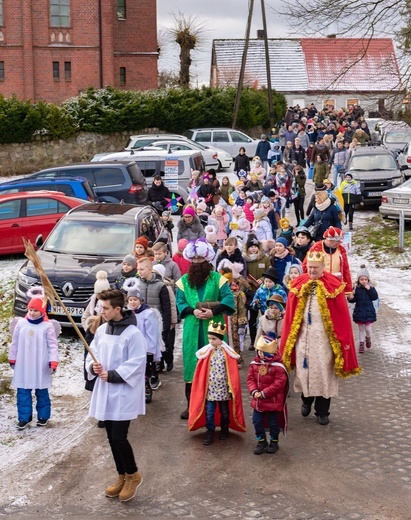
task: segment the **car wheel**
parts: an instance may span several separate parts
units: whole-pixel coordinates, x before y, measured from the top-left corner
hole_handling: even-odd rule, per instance
[[[218,165],[217,172],[219,172],[223,170],[221,162],[218,160]]]

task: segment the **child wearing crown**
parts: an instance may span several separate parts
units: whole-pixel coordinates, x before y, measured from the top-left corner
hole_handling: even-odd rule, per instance
[[[241,432],[246,430],[242,404],[241,387],[237,362],[239,356],[224,340],[226,325],[211,321],[208,328],[208,335],[209,343],[196,352],[198,360],[192,385],[189,409],[189,417],[188,430],[192,431],[206,426],[207,432],[202,445],[211,445],[214,441],[215,429],[216,425],[221,425],[220,440],[226,440],[229,435],[229,427]]]
[[[251,406],[254,410],[252,419],[257,440],[257,444],[253,453],[258,455],[264,452],[275,454],[279,448],[278,443],[280,430],[286,431],[287,421],[287,414],[286,399],[288,394],[289,386],[287,370],[283,364],[281,355],[278,351],[278,342],[269,335],[259,337],[255,345],[257,355],[250,364],[247,379],[248,389],[252,397]],[[267,424],[270,432],[270,443],[267,442],[266,429]]]
[[[18,430],[24,430],[32,420],[32,390],[34,389],[36,398],[37,426],[42,427],[46,426],[51,415],[51,403],[48,390],[52,385],[52,375],[58,367],[59,357],[57,335],[61,329],[58,323],[53,320],[49,320],[47,314],[47,300],[42,287],[33,287],[32,292],[27,294],[31,298],[28,304],[26,318],[14,318],[11,323],[10,328],[12,335],[12,340],[9,353],[9,362],[14,371],[12,384],[17,390]]]

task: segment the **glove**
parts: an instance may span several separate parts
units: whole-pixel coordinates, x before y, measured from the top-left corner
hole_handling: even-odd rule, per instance
[[[240,335],[244,335],[245,333],[245,329],[244,327],[240,327],[239,329],[238,327],[238,334]]]
[[[14,370],[16,361],[14,360],[9,360],[9,364],[12,369]]]
[[[58,362],[56,361],[50,361],[49,364],[50,369],[50,373],[55,373],[58,366]]]

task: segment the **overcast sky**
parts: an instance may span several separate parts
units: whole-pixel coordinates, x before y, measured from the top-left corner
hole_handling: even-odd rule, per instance
[[[205,27],[204,43],[201,51],[192,53],[191,77],[194,85],[204,83],[209,84],[211,57],[212,40],[223,38],[245,38],[245,34],[249,8],[248,0],[157,0],[157,15],[158,29],[160,33],[166,28],[172,26],[171,12],[177,13],[179,11],[186,15],[197,16],[198,20],[204,23]],[[266,13],[268,36],[270,38],[291,36],[288,26],[274,12],[272,8],[280,5],[281,0],[271,0],[266,3]],[[177,44],[167,43],[162,50],[159,62],[159,70],[169,70],[178,71],[178,64],[179,48]],[[254,11],[250,37],[255,38],[258,30],[263,28],[261,13],[261,1],[255,0],[254,5]]]

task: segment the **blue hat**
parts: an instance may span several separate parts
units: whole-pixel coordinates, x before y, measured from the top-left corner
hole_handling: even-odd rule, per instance
[[[284,245],[284,247],[288,247],[289,245],[288,241],[283,237],[278,237],[275,242],[278,243],[280,243]]]

